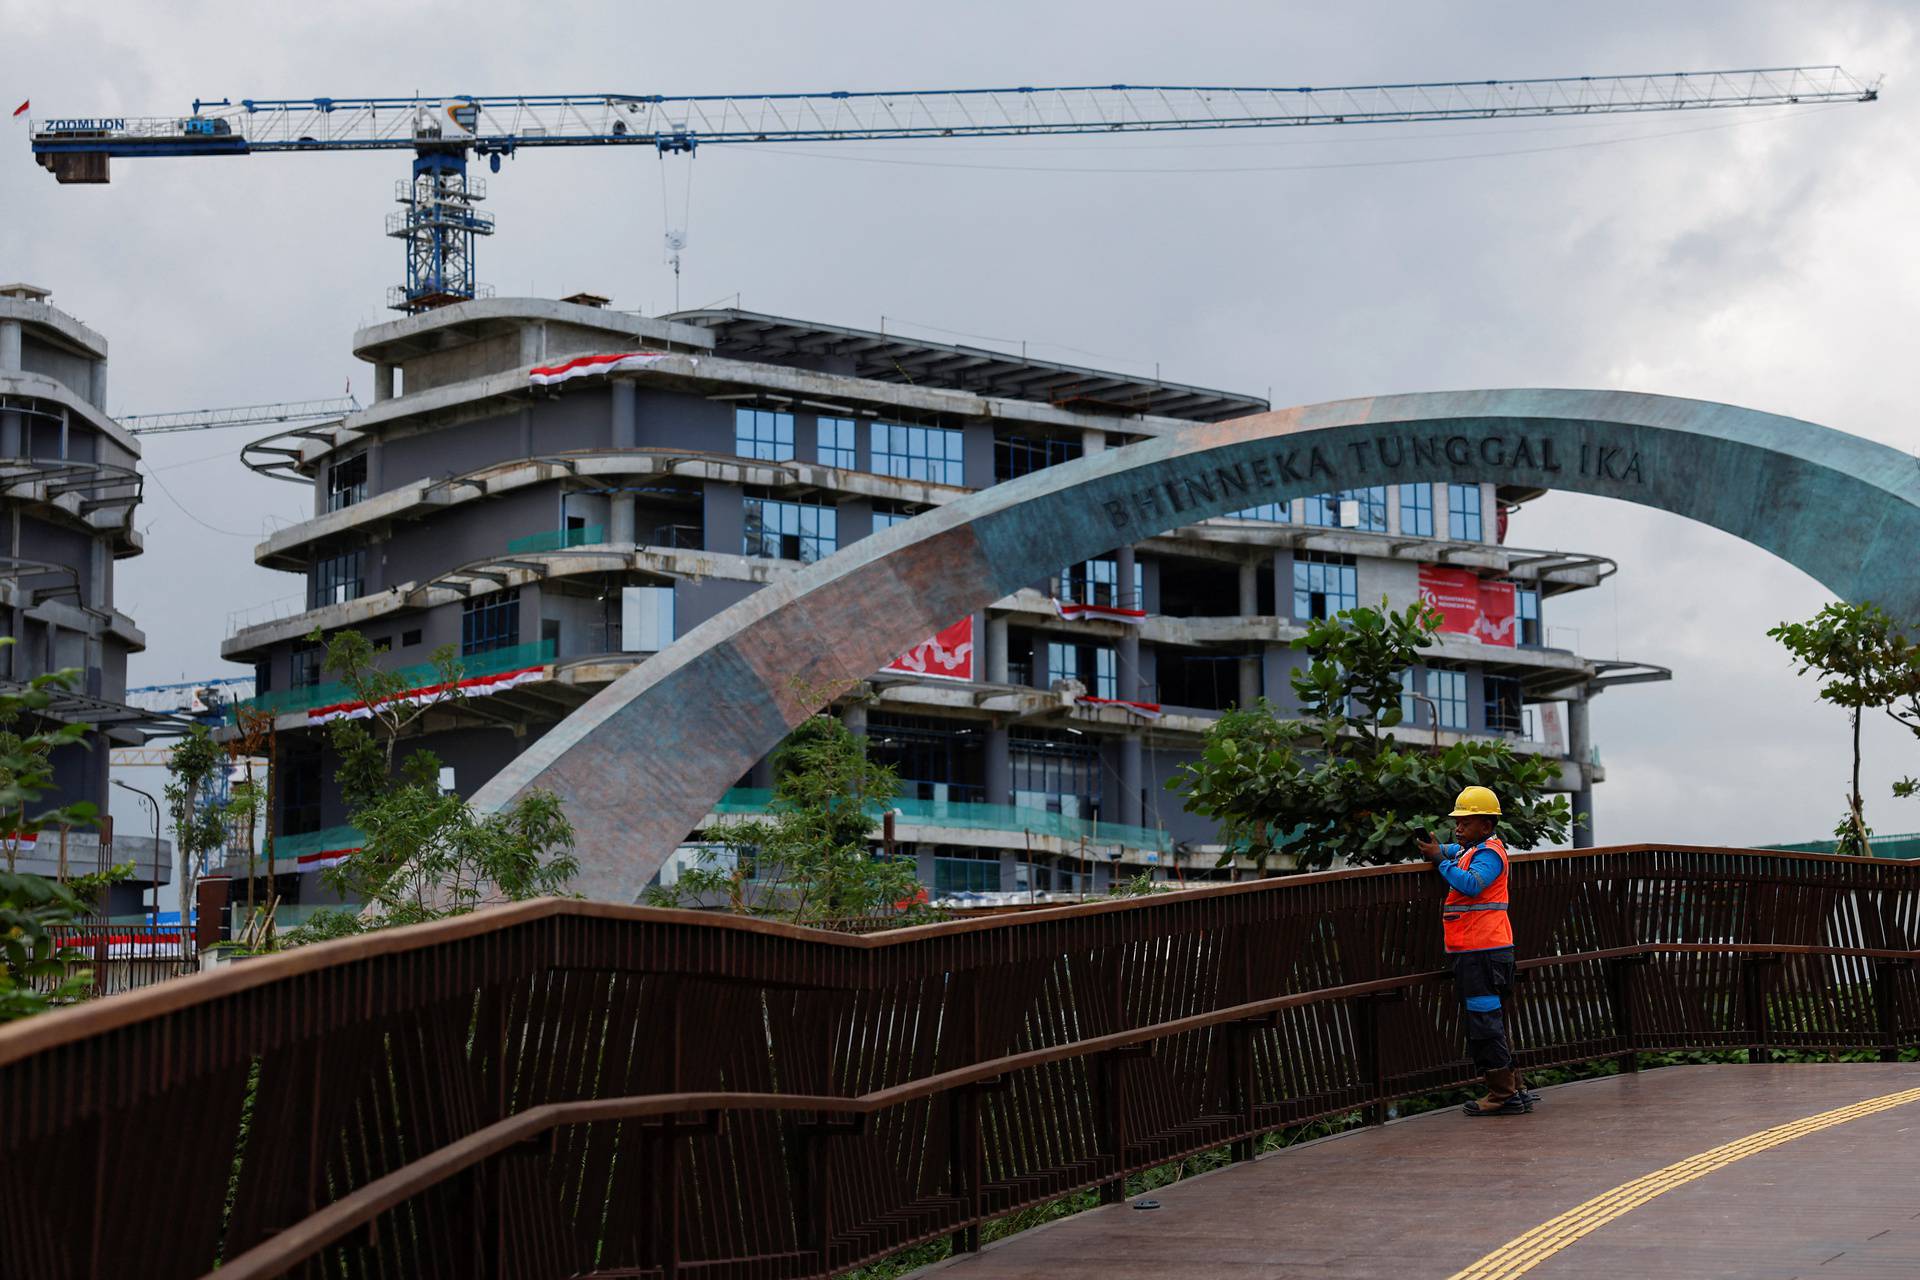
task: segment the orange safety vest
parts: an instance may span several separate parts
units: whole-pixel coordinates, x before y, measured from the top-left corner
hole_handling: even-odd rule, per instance
[[[1463,866],[1470,866],[1476,852],[1483,848],[1494,852],[1500,860],[1499,875],[1479,895],[1464,895],[1450,885],[1443,908],[1443,928],[1445,947],[1449,953],[1473,951],[1513,946],[1513,935],[1509,917],[1508,852],[1499,837],[1495,836],[1470,849],[1463,850],[1457,862]]]

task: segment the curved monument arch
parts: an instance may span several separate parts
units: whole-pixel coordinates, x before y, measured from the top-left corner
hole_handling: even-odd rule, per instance
[[[1386,396],[1299,407],[1213,424],[1093,455],[983,490],[868,538],[761,590],[699,627],[598,694],[506,767],[474,796],[480,808],[498,808],[530,786],[559,792],[575,825],[583,868],[575,884],[590,897],[630,902],[719,796],[844,681],[862,679],[929,634],[1029,582],[1171,528],[1267,502],[1380,483],[1493,480],[1618,498],[1688,516],[1768,550],[1848,599],[1873,599],[1897,615],[1920,618],[1920,463],[1897,450],[1807,422],[1716,403],[1623,392],[1515,389]]]

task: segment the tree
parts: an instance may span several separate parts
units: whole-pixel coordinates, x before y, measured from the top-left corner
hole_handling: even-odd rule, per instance
[[[198,874],[206,857],[225,843],[226,809],[213,801],[216,783],[226,763],[226,752],[214,742],[205,726],[195,725],[170,753],[167,768],[170,779],[163,790],[173,828],[179,872],[178,880],[181,919],[184,925],[195,905]]]
[[[899,791],[895,771],[870,759],[864,738],[854,735],[835,717],[818,714],[796,727],[773,758],[775,782],[768,816],[716,824],[706,832],[711,845],[695,866],[683,868],[675,885],[649,888],[646,901],[659,906],[724,903],[733,912],[813,924],[906,911],[915,912],[926,899],[910,861],[874,856],[872,843],[883,814]]]
[[[336,719],[330,726],[331,743],[341,763],[336,774],[352,825],[362,833],[361,847],[322,875],[346,900],[363,905],[363,909],[319,912],[286,937],[294,944],[467,913],[490,900],[519,900],[562,893],[578,869],[573,830],[553,792],[533,790],[502,813],[479,815],[462,797],[439,787],[440,759],[424,747],[399,756],[400,738],[414,730],[428,710],[458,698],[462,668],[450,645],[434,651],[431,683],[375,668],[376,650],[355,630],[331,636],[323,664],[369,709],[366,719]]]
[[[1910,642],[1895,620],[1871,602],[1833,602],[1822,608],[1810,621],[1797,623],[1783,622],[1767,632],[1792,654],[1798,674],[1819,673],[1819,698],[1847,709],[1851,726],[1852,766],[1846,811],[1836,826],[1837,852],[1871,855],[1871,828],[1866,824],[1860,778],[1862,762],[1861,723],[1864,711],[1879,709],[1920,736],[1920,647]],[[1920,790],[1920,782],[1907,777],[1894,785],[1895,796],[1910,796]]]
[[[268,815],[266,854],[270,870],[272,854],[272,785],[275,738],[273,713],[245,706],[235,700],[234,707],[236,731],[228,746],[229,755],[243,761],[244,777],[232,787],[226,815],[230,830],[242,833],[247,859],[247,911],[249,920],[254,913],[259,864],[259,852],[255,835],[262,813]],[[265,750],[270,764],[264,780],[255,780],[254,761]]]
[[[83,802],[33,812],[43,795],[54,788],[51,755],[59,747],[84,743],[85,724],[51,724],[41,719],[58,693],[79,684],[79,671],[68,669],[32,677],[23,688],[0,693],[0,818],[8,851],[7,867],[0,875],[0,1022],[11,1021],[84,996],[91,979],[85,972],[69,973],[68,963],[76,954],[59,948],[54,929],[82,917],[105,884],[131,872],[123,867],[72,886],[16,870],[15,853],[21,838],[54,827],[91,824],[97,815],[96,806]],[[10,637],[0,637],[0,647],[14,643]]]
[[[1293,855],[1301,869],[1322,869],[1337,863],[1386,864],[1414,856],[1416,833],[1450,810],[1460,788],[1476,784],[1493,788],[1503,801],[1502,835],[1515,848],[1564,839],[1573,818],[1568,799],[1545,791],[1559,777],[1557,761],[1516,752],[1504,742],[1460,741],[1439,751],[1401,743],[1386,732],[1403,721],[1401,675],[1434,640],[1440,615],[1422,602],[1396,614],[1382,602],[1380,608],[1359,607],[1310,624],[1306,635],[1292,642],[1310,661],[1290,677],[1303,717],[1284,720],[1268,700],[1226,712],[1206,735],[1199,760],[1180,769],[1166,786],[1185,795],[1185,809],[1216,820],[1229,851],[1219,861],[1223,866],[1247,855],[1265,870],[1282,851]]]

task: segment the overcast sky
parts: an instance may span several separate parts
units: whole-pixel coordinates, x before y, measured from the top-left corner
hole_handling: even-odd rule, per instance
[[[185,115],[193,98],[582,92],[701,93],[1133,82],[1303,86],[1837,63],[1887,84],[1876,105],[1672,116],[1333,129],[1314,133],[704,149],[694,162],[635,149],[526,153],[488,180],[499,231],[480,247],[478,276],[503,295],[594,291],[654,314],[674,307],[673,281],[662,260],[663,210],[687,226],[683,305],[733,300],[757,310],[964,341],[1025,340],[1031,353],[1267,395],[1279,406],[1384,392],[1503,386],[1608,387],[1716,399],[1804,418],[1914,451],[1920,436],[1910,410],[1920,209],[1912,146],[1920,127],[1913,7],[1899,3],[1315,4],[1128,3],[581,5],[528,4],[63,5],[0,0],[0,108],[31,98],[34,115]],[[353,329],[386,319],[385,289],[401,280],[400,244],[381,235],[403,153],[115,162],[112,185],[61,187],[31,163],[23,121],[0,153],[0,279],[31,280],[112,342],[111,411],[139,413],[355,393],[370,401],[371,371],[349,355]],[[1610,555],[1621,569],[1603,588],[1549,601],[1546,623],[1586,653],[1671,666],[1674,683],[1617,690],[1595,703],[1595,735],[1608,770],[1594,807],[1602,841],[1769,842],[1826,835],[1840,811],[1848,766],[1845,724],[1762,633],[1776,621],[1812,614],[1830,593],[1765,553],[1681,518],[1597,499],[1552,494],[1515,517],[1510,543]],[[147,554],[119,565],[118,598],[149,635],[133,684],[241,673],[217,657],[232,614],[300,593],[300,580],[253,566],[252,544],[311,511],[307,489],[253,476],[236,461],[245,430],[148,438]],[[1920,750],[1877,724],[1869,735],[1869,820],[1882,833],[1920,829],[1920,803],[1887,798],[1891,778],[1920,770]]]

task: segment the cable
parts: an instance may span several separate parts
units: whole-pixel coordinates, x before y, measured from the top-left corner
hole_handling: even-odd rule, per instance
[[[158,476],[149,470],[148,474],[177,508],[191,520],[212,532],[228,536],[257,540],[257,535],[218,528],[201,519],[182,504]]]
[[[735,149],[783,158],[801,157],[855,163],[914,167],[1072,175],[1100,174],[1113,175],[1225,174],[1360,169],[1446,163],[1456,161],[1520,156],[1584,149],[1746,127],[1781,119],[1777,116],[1714,125],[1547,146],[1380,160],[1249,166],[1098,167],[1011,165],[893,159],[814,150],[778,150],[748,144]],[[1799,116],[1814,115],[1833,107],[1818,107],[1795,112]]]

